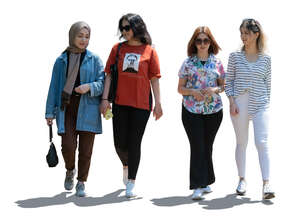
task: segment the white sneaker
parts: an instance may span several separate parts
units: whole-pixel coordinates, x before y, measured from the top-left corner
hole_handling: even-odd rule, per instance
[[[263,186],[263,199],[268,200],[266,199],[271,199],[275,197],[275,193],[271,190],[269,183],[268,183],[264,185]]]
[[[243,195],[241,196],[245,195],[246,191],[246,184],[245,180],[240,180],[237,188],[236,191],[238,195]]]
[[[212,191],[210,187],[211,186],[206,186],[205,188],[201,188],[204,194],[205,193],[211,193]]]
[[[133,193],[133,189],[135,185],[133,182],[129,181],[128,181],[126,185],[126,189],[125,196],[128,198],[133,198],[137,196],[137,195]]]
[[[194,191],[192,195],[192,200],[199,200],[203,199],[203,189],[199,188],[195,189],[194,190]]]
[[[124,168],[123,169],[123,182],[125,186],[126,186],[126,185],[128,181],[128,167]]]

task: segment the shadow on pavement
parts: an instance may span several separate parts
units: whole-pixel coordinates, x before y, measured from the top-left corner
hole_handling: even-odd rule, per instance
[[[63,192],[59,194],[52,197],[43,197],[35,198],[24,200],[20,200],[15,202],[19,207],[24,208],[33,208],[46,207],[56,205],[62,205],[70,203],[73,203],[78,206],[83,207],[95,206],[99,205],[110,204],[125,202],[131,201],[134,200],[142,199],[142,197],[135,198],[133,199],[129,199],[124,196],[119,196],[122,191],[124,191],[124,189],[120,189],[116,191],[103,196],[104,197],[81,197],[81,198],[74,195],[68,196],[67,195],[67,194],[71,194],[71,192]]]

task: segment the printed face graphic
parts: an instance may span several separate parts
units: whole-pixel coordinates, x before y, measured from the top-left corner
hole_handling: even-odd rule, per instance
[[[123,72],[135,73],[139,73],[138,72],[140,57],[141,55],[133,53],[126,53],[124,58],[123,65]]]

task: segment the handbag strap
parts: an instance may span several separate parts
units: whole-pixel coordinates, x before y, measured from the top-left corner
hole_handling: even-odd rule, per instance
[[[52,129],[52,125],[49,125],[49,138],[50,144],[52,142],[53,134]]]
[[[118,65],[119,53],[122,43],[122,42],[118,44],[118,47],[116,57],[115,64]]]

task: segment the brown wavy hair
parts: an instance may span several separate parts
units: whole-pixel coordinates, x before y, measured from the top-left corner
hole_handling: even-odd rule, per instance
[[[221,49],[215,39],[210,30],[207,26],[201,26],[196,28],[188,44],[187,51],[188,56],[191,56],[197,53],[197,48],[195,44],[195,41],[200,33],[203,33],[207,35],[210,40],[210,45],[208,51],[209,54],[212,54],[211,53],[215,55],[218,54],[219,50],[221,50]]]

